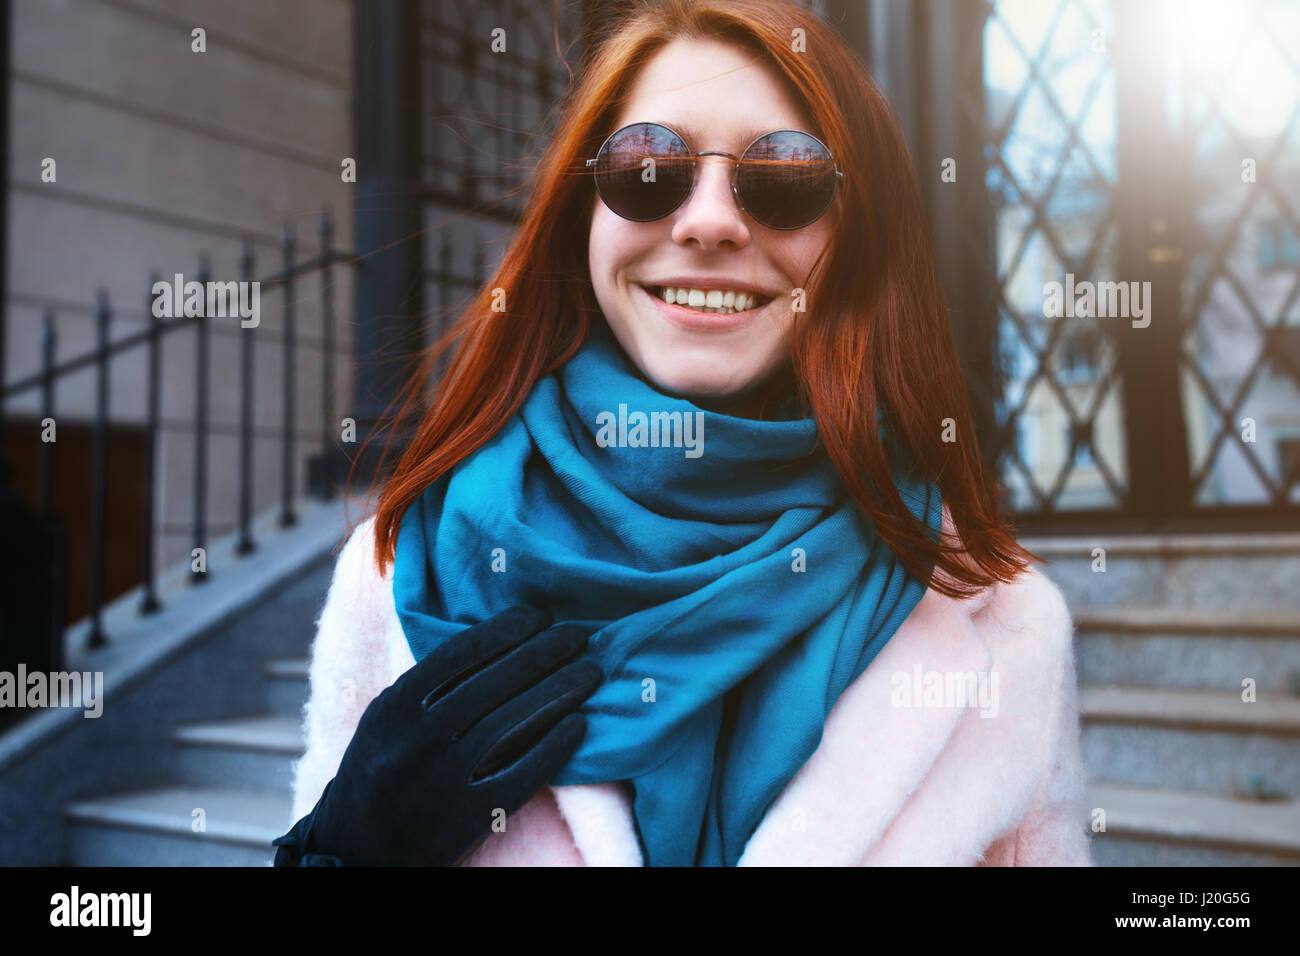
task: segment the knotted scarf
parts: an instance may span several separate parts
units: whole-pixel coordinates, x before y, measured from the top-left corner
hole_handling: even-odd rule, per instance
[[[907,572],[858,510],[820,446],[814,419],[752,420],[708,411],[645,382],[604,323],[596,322],[574,357],[533,386],[520,409],[480,448],[430,485],[403,516],[396,547],[393,586],[397,613],[415,660],[467,628],[517,603],[546,608],[557,624],[572,620],[592,630],[587,654],[603,668],[605,681],[583,705],[588,727],[581,746],[551,782],[558,785],[630,780],[636,827],[646,865],[735,865],[771,802],[818,747],[828,714],[840,695],[865,669],[922,598],[926,585]],[[938,540],[942,508],[936,484],[910,478],[890,451],[894,481],[908,507]]]

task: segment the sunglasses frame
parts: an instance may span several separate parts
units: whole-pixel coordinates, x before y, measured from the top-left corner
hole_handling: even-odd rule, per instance
[[[733,161],[730,179],[731,191],[739,208],[758,223],[766,228],[782,231],[792,231],[805,228],[819,220],[832,205],[844,176],[827,145],[817,137],[803,130],[783,128],[761,134],[749,143],[739,156],[723,151],[712,150],[693,152],[689,143],[680,132],[667,124],[651,121],[629,123],[612,132],[602,143],[595,157],[586,160],[586,168],[595,167],[612,139],[623,131],[636,126],[658,126],[674,134],[686,149],[683,159],[690,158],[692,165],[692,179],[690,188],[680,201],[664,214],[647,219],[638,219],[626,216],[613,209],[605,199],[600,187],[598,178],[594,176],[597,193],[610,211],[626,220],[636,222],[655,222],[667,217],[685,205],[693,195],[699,179],[698,157],[712,155],[723,156]],[[737,187],[737,180],[740,168],[745,156],[756,143],[776,133],[793,132],[807,137],[817,143],[826,153],[831,162],[835,176],[835,185],[826,206],[821,209],[814,218],[803,224],[792,226],[771,226],[756,217],[746,207]]]

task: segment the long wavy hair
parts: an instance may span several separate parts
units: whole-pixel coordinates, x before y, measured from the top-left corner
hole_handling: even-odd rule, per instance
[[[381,576],[393,560],[403,514],[429,485],[488,441],[519,408],[535,382],[567,361],[581,346],[591,321],[604,322],[588,273],[588,231],[596,193],[585,163],[608,134],[641,66],[661,48],[679,38],[723,40],[750,50],[788,82],[845,172],[840,211],[828,246],[803,287],[813,308],[797,314],[790,332],[790,363],[801,406],[817,425],[821,444],[841,479],[881,538],[911,573],[948,597],[966,598],[997,581],[1012,581],[1036,555],[1019,546],[999,504],[996,481],[986,474],[941,294],[918,183],[894,114],[858,57],[816,13],[785,0],[640,0],[608,26],[561,107],[555,134],[534,168],[530,200],[498,266],[442,339],[425,349],[417,372],[398,396],[378,472],[399,435],[404,445],[392,474],[382,478],[374,516],[374,557]],[[875,423],[879,403],[893,441],[940,490],[953,527],[935,543],[899,497]],[[441,356],[460,341],[431,401],[424,396]],[[803,29],[806,53],[791,48],[795,29]],[[506,310],[493,310],[496,289],[505,289]],[[955,429],[956,441],[943,441],[945,426]]]

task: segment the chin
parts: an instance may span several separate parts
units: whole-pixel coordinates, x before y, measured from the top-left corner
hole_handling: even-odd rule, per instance
[[[690,399],[697,398],[719,400],[737,396],[746,391],[751,378],[743,375],[737,375],[733,368],[726,376],[717,374],[719,359],[715,356],[706,363],[707,367],[694,369],[678,361],[649,361],[643,371],[647,378],[662,391]]]

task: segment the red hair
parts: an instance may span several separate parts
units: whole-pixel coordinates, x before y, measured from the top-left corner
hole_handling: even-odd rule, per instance
[[[584,340],[590,321],[604,321],[587,270],[588,227],[596,195],[584,161],[598,149],[644,62],[676,38],[718,39],[750,49],[788,83],[846,173],[832,239],[803,288],[812,307],[791,326],[790,361],[803,409],[815,420],[828,458],[880,537],[912,574],[947,596],[965,598],[997,581],[1011,581],[1036,555],[1017,544],[1010,524],[1000,513],[996,484],[985,471],[937,277],[919,186],[894,114],[856,55],[816,13],[784,0],[642,0],[609,27],[567,101],[554,137],[536,165],[530,201],[494,275],[476,293],[453,328],[423,353],[421,368],[404,389],[390,435],[412,435],[382,487],[374,517],[374,556],[381,575],[393,559],[403,513],[430,484],[488,441],[521,405],[534,383],[569,360]],[[893,439],[919,471],[937,483],[959,539],[933,542],[899,497],[875,423],[878,402]],[[462,340],[427,411],[422,395],[440,357],[458,339]],[[803,29],[806,53],[791,49],[794,29]],[[494,289],[505,289],[506,311],[493,311]],[[942,440],[946,423],[955,430],[956,442]]]

